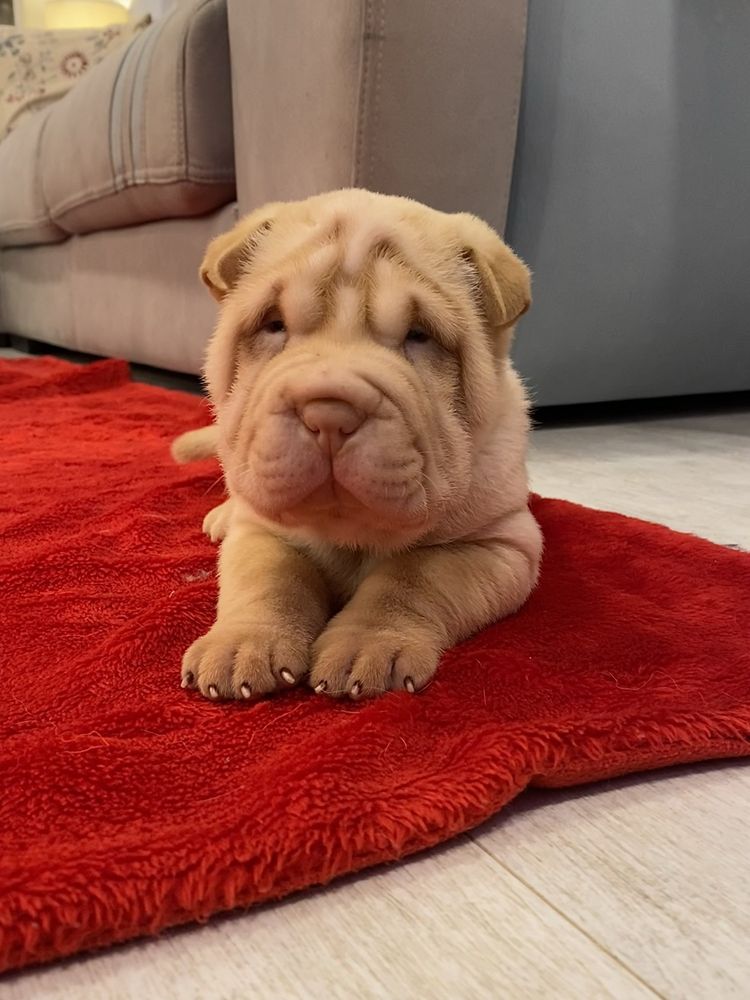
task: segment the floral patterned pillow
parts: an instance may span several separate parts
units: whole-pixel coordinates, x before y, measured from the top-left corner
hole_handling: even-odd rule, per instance
[[[127,43],[139,31],[151,22],[149,16],[134,23],[114,25],[101,29],[48,31],[42,30],[23,30],[12,27],[0,27],[0,141],[26,117],[62,97],[87,70],[98,63],[113,50]]]

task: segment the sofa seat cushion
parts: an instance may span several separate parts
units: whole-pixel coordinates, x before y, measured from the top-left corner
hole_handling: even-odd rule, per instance
[[[0,146],[0,246],[54,241],[61,234],[84,233],[167,218],[204,214],[234,199],[234,157],[226,0],[188,0],[175,6],[169,16],[140,32],[129,44],[94,67],[65,97],[35,118],[20,125]],[[13,209],[22,190],[32,186],[36,200],[26,215],[32,226],[18,226],[25,216]],[[18,156],[6,155],[6,145],[15,141]],[[25,134],[36,126],[35,142]]]

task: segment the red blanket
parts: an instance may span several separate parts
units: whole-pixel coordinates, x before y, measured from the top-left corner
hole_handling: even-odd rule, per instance
[[[664,528],[554,500],[534,500],[547,545],[540,587],[522,611],[447,654],[435,682],[422,695],[392,694],[364,705],[336,702],[299,690],[256,704],[212,704],[178,686],[182,650],[212,622],[215,550],[200,532],[201,517],[221,496],[218,467],[211,462],[180,469],[169,460],[168,443],[176,433],[207,420],[206,405],[195,397],[131,383],[124,363],[105,362],[79,368],[54,359],[0,361],[1,486],[0,851],[0,968],[14,967],[121,940],[275,897],[426,848],[481,822],[529,785],[566,785],[668,764],[750,753],[750,557]]]

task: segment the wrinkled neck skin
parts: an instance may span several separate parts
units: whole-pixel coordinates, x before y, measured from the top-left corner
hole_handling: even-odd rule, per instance
[[[526,457],[529,428],[528,405],[522,383],[510,363],[505,361],[499,382],[495,413],[475,435],[475,448],[468,487],[464,495],[448,506],[433,528],[420,540],[420,544],[432,545],[471,541],[488,541],[503,537],[505,521],[509,515],[526,508],[528,500],[528,483],[526,467]]]

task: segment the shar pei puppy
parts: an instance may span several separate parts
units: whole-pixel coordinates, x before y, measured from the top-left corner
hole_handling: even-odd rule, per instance
[[[208,348],[204,376],[215,413],[215,425],[181,436],[172,449],[179,462],[217,452],[223,467],[228,500],[208,514],[203,529],[221,543],[216,623],[185,652],[181,682],[211,698],[253,698],[306,681],[318,694],[364,698],[390,691],[419,692],[434,675],[443,650],[522,606],[537,581],[542,547],[540,530],[529,509],[525,457],[529,423],[525,392],[508,356],[514,325],[530,304],[530,271],[489,226],[469,214],[445,214],[408,199],[346,189],[297,202],[265,205],[209,245],[200,274],[221,308]]]

